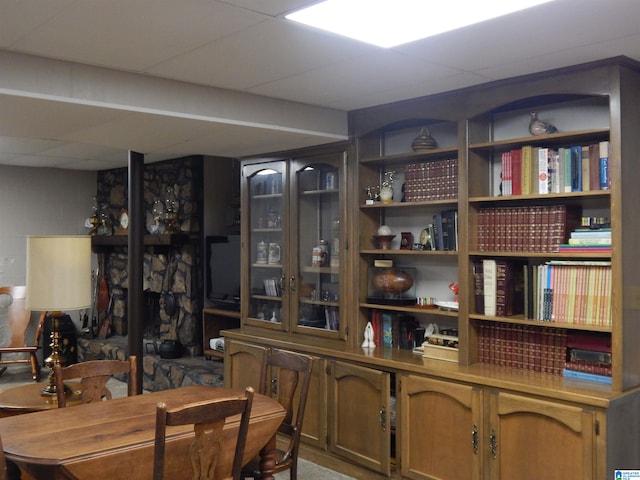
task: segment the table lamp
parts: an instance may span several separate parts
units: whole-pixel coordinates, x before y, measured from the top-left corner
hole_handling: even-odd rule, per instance
[[[48,384],[42,391],[42,395],[56,395],[54,366],[65,361],[59,351],[60,334],[58,330],[59,317],[66,311],[84,309],[91,306],[91,236],[27,236],[27,258],[26,281],[27,291],[26,308],[35,311],[46,311],[52,322],[51,335],[51,355],[43,362],[51,371]]]

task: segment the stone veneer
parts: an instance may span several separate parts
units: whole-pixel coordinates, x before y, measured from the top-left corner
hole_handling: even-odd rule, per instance
[[[192,358],[188,357],[177,359],[162,359],[156,354],[144,354],[143,359],[143,389],[149,391],[156,391],[192,385],[224,386],[223,375],[224,370],[223,363],[218,360],[207,360],[202,357]],[[79,338],[78,343],[78,362],[100,359],[114,359],[123,360],[127,358],[127,338],[119,336],[114,336],[104,340]],[[119,376],[120,380],[126,381],[125,376]]]
[[[175,246],[151,246],[146,248],[144,259],[145,319],[130,319],[127,315],[127,294],[128,280],[126,247],[110,247],[99,250],[100,260],[106,264],[105,272],[112,300],[111,321],[114,335],[124,336],[128,335],[128,322],[133,321],[144,322],[144,339],[179,340],[185,348],[185,354],[196,356],[202,354],[201,325],[201,313],[203,293],[202,276],[196,273],[202,271],[202,236],[203,160],[200,155],[144,165],[144,204],[147,227],[152,224],[151,209],[155,199],[162,199],[167,186],[173,187],[179,206],[179,226],[187,240]],[[119,212],[127,206],[127,181],[128,169],[104,170],[98,173],[97,204],[107,204],[116,229]],[[176,314],[170,316],[166,314],[160,293],[169,291],[173,294],[178,308]]]

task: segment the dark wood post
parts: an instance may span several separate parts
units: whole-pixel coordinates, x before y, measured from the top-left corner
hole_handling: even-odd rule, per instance
[[[143,387],[143,331],[144,327],[143,272],[144,246],[144,230],[145,226],[143,173],[144,169],[144,155],[130,150],[128,162],[128,211],[130,217],[128,235],[128,304],[127,308],[128,330],[128,354],[137,356],[137,386],[138,394],[142,393]]]

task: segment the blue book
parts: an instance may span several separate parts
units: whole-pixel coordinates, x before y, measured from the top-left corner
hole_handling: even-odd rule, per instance
[[[392,313],[382,313],[382,334],[383,346],[390,349],[393,345],[392,319]]]
[[[609,141],[604,141],[599,143],[599,155],[600,159],[599,166],[599,188],[602,190],[608,190],[610,181],[609,178],[609,164],[608,160]]]
[[[612,384],[612,377],[609,376],[571,370],[565,369],[563,371],[563,376],[566,378],[596,382],[606,384]]]
[[[574,192],[582,191],[582,146],[573,146],[570,148],[571,154],[571,191]]]

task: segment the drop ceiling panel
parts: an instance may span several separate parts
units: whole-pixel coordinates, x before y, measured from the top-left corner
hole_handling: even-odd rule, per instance
[[[197,83],[214,85],[223,88],[244,90],[251,87],[305,72],[312,71],[324,66],[350,62],[377,49],[357,42],[347,42],[337,36],[323,33],[280,19],[271,19],[247,29],[148,69],[151,74],[169,77],[178,74],[182,80],[186,78],[183,72],[189,72],[189,80]]]
[[[61,9],[58,14],[29,35],[15,42],[12,46],[17,50],[94,65],[102,65],[127,70],[143,70],[150,66],[194,49],[261,21],[264,17],[249,11],[236,9],[219,2],[206,2],[195,0],[181,0],[177,3],[173,0],[111,0],[107,1],[94,0],[75,2],[67,8]]]

